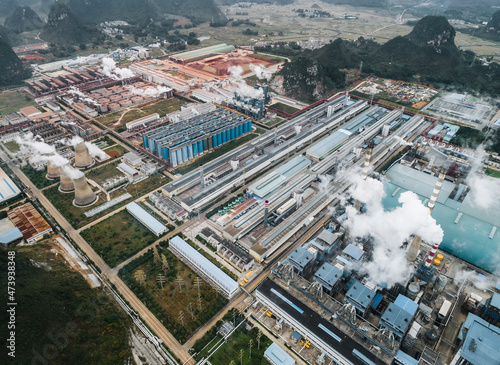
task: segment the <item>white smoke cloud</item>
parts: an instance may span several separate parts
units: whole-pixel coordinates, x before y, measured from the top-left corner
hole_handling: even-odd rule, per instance
[[[497,286],[500,281],[499,279],[491,276],[478,276],[478,273],[474,271],[462,270],[456,272],[454,276],[453,276],[455,283],[459,284],[466,280],[470,282],[477,288],[481,290],[486,290]]]
[[[99,70],[101,72],[107,76],[116,80],[121,80],[133,77],[136,75],[129,69],[127,68],[120,68],[116,66],[116,62],[112,59],[108,57],[104,57],[102,60],[102,64]]]
[[[263,97],[264,93],[262,89],[256,89],[252,87],[248,86],[241,76],[244,70],[241,66],[231,66],[227,69],[231,74],[231,80],[237,87],[236,93],[241,97],[245,99],[259,99]],[[238,100],[233,102],[238,105]],[[241,106],[245,107],[246,106],[243,102]]]
[[[394,138],[400,145],[411,146],[413,145],[413,143],[406,141],[406,140],[399,136],[394,136]]]
[[[500,206],[500,183],[499,179],[492,178],[486,175],[481,175],[475,174],[468,179],[468,183],[470,190],[471,203],[477,207],[484,209],[495,208]]]
[[[20,147],[20,152],[23,154],[32,154],[36,155],[41,154],[53,154],[56,152],[56,148],[44,142],[42,137],[38,135],[34,136],[32,132],[29,132],[24,135],[16,137],[16,142]]]
[[[71,86],[68,91],[68,93],[78,96],[80,100],[81,100],[90,104],[92,104],[95,106],[99,106],[101,105],[93,100],[94,99],[89,98],[82,92],[77,88],[75,86]]]
[[[256,65],[250,64],[249,66],[252,71],[254,72],[258,79],[264,79],[268,81],[271,79],[272,75],[273,74],[269,71],[265,70],[265,67],[262,65]]]
[[[137,88],[134,87],[130,89],[130,92],[137,95],[144,96],[157,96],[172,90],[168,88],[163,86],[158,86],[155,88],[149,88],[145,89]]]
[[[98,147],[94,144],[89,142],[85,142],[85,144],[88,150],[90,155],[93,157],[97,157],[101,160],[107,159],[109,156]]]
[[[81,178],[84,176],[85,176],[83,172],[77,169],[72,167],[68,164],[62,166],[62,168],[65,174],[73,180]]]
[[[371,262],[363,263],[362,272],[368,274],[371,281],[378,283],[385,283],[390,287],[398,283],[404,282],[409,279],[413,272],[413,268],[406,262],[406,250],[402,247],[403,243],[409,240],[412,235],[418,235],[425,241],[431,244],[442,241],[443,233],[441,228],[431,216],[429,211],[412,191],[401,194],[399,201],[402,205],[390,211],[385,211],[382,202],[385,194],[383,185],[380,181],[370,178],[363,180],[361,176],[356,175],[352,177],[353,183],[349,191],[353,198],[365,203],[367,208],[366,214],[360,214],[352,207],[347,208],[349,217],[346,223],[352,238],[373,237],[373,254]]]

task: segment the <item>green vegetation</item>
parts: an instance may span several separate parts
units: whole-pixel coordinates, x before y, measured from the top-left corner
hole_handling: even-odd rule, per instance
[[[123,210],[117,213],[81,232],[82,236],[105,261],[112,267],[120,263],[154,242],[157,238],[154,234],[126,210]]]
[[[272,107],[288,114],[292,114],[300,110],[300,109],[294,107],[280,102],[273,104],[270,106]]]
[[[116,158],[121,156],[128,151],[126,148],[121,145],[117,144],[115,144],[106,149],[105,147],[104,152],[105,152],[110,156],[113,158]]]
[[[46,167],[43,168],[43,170],[37,170],[33,168],[30,164],[26,164],[25,166],[21,168],[21,170],[33,183],[37,188],[41,189],[51,185],[58,182],[57,180],[49,180],[45,177],[47,172]]]
[[[284,57],[274,56],[274,55],[258,53],[257,52],[253,55],[261,57],[274,61],[278,63],[284,62],[286,60]]]
[[[7,149],[13,153],[14,153],[18,152],[20,148],[18,144],[14,141],[12,141],[4,143],[4,145]]]
[[[287,121],[285,120],[287,119],[279,118],[281,117],[276,117],[276,118],[272,120],[267,123],[266,124],[270,127],[277,127]]]
[[[18,6],[10,16],[5,19],[5,27],[17,33],[27,32],[35,30],[42,28],[44,24],[37,14],[28,6],[23,6],[25,7]]]
[[[4,93],[0,95],[0,114],[6,115],[7,114],[18,111],[20,109],[27,106],[35,106],[37,105],[32,96],[26,93],[16,90],[16,91]]]
[[[168,245],[166,241],[157,246],[160,260],[155,260],[153,249],[149,250],[146,254],[136,259],[120,270],[119,275],[123,280],[138,297],[180,342],[184,342],[199,326],[205,323],[229,302],[201,279],[200,284],[201,311],[198,300],[198,287],[196,281],[197,275],[188,267],[166,249]],[[162,290],[161,284],[157,280],[160,274],[165,280]],[[162,255],[164,255],[168,264],[168,269],[162,264]],[[182,310],[184,327],[181,323],[179,316]],[[181,291],[178,283],[177,278],[181,278]]]
[[[16,307],[16,356],[14,362],[7,361],[7,351],[4,352],[2,363],[31,364],[92,364],[101,365],[126,363],[130,353],[128,342],[128,327],[132,324],[113,301],[99,289],[91,289],[81,275],[66,266],[61,255],[57,256],[52,252],[50,244],[38,244],[33,246],[9,248],[15,252],[16,283],[15,300],[8,300],[6,290],[2,291],[1,298],[3,303],[16,302],[20,304]],[[9,255],[5,249],[0,248],[0,274],[6,281]],[[8,324],[8,311],[3,310],[0,316],[1,323]]]
[[[228,364],[232,362],[239,364],[240,362],[240,351],[243,350],[244,354],[242,358],[242,363],[250,365],[268,365],[269,363],[264,357],[264,352],[272,343],[272,341],[264,335],[261,336],[260,341],[260,349],[257,345],[257,334],[259,330],[255,327],[248,331],[245,327],[245,322],[237,328],[237,329],[226,341],[209,359],[210,362],[214,364]],[[216,337],[212,342],[208,343],[206,349],[195,356],[196,359],[199,360],[208,355],[208,350],[212,349],[220,337]],[[251,339],[253,342],[250,359],[249,344]],[[195,348],[199,347],[196,343]]]
[[[218,147],[213,151],[209,153],[203,155],[195,160],[189,164],[181,166],[175,169],[175,172],[181,174],[185,174],[199,167],[200,164],[205,164],[240,146],[249,141],[259,136],[255,133],[251,133]]]
[[[492,177],[496,178],[500,178],[500,171],[498,170],[496,170],[489,168],[486,169],[486,174]]]
[[[98,168],[94,169],[86,174],[87,178],[94,180],[97,183],[101,185],[106,180],[116,176],[121,176],[125,175],[116,168],[120,161],[116,161]],[[105,150],[106,153],[110,150]]]
[[[467,127],[462,126],[455,135],[450,141],[450,143],[460,146],[469,148],[474,149],[482,143],[484,142],[485,136],[481,131],[473,128]]]
[[[145,116],[156,113],[160,114],[160,116],[164,116],[164,115],[180,109],[182,105],[186,104],[188,102],[186,100],[181,98],[174,97],[172,98],[158,101],[158,102],[141,107],[130,109],[130,111],[119,111],[114,113],[108,114],[97,119],[100,122],[106,125],[117,122],[124,113],[124,115],[120,122],[120,125],[124,125],[126,123]]]

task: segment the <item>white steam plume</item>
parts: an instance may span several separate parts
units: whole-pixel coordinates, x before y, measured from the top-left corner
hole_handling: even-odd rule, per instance
[[[65,174],[73,180],[78,179],[84,176],[85,176],[83,172],[70,166],[71,165],[67,164],[63,166],[62,167],[62,168]]]
[[[155,88],[149,88],[145,89],[137,88],[134,87],[130,89],[130,92],[137,95],[144,96],[157,96],[172,90],[168,88],[163,86],[158,86]]]
[[[264,93],[262,89],[256,89],[252,87],[248,86],[241,76],[243,72],[243,68],[240,66],[230,66],[228,69],[232,76],[231,78],[233,82],[237,85],[236,93],[241,97],[248,99],[258,99],[262,98]]]
[[[268,81],[271,79],[272,75],[273,74],[269,71],[265,70],[265,67],[262,65],[256,65],[250,64],[249,66],[252,71],[254,72],[258,79],[264,79]]]
[[[28,132],[28,133],[22,136],[18,136],[16,139],[16,143],[20,146],[20,152],[24,154],[24,153],[36,155],[37,154],[53,154],[56,152],[56,148],[44,142],[42,137],[38,135],[34,136],[32,132]]]
[[[360,214],[352,207],[347,208],[349,217],[346,223],[352,238],[373,237],[373,254],[372,261],[363,264],[362,272],[367,274],[372,281],[378,283],[386,283],[388,287],[408,280],[412,274],[413,268],[406,263],[406,251],[402,246],[404,242],[409,240],[412,235],[419,235],[424,241],[431,243],[442,242],[443,232],[441,228],[431,216],[429,211],[412,191],[400,194],[399,202],[403,205],[390,211],[385,211],[382,202],[385,194],[383,184],[379,181],[368,177],[365,181],[360,175],[352,176],[353,182],[350,191],[352,197],[367,204],[367,214]]]
[[[477,170],[481,168],[482,162],[487,156],[487,154],[482,144],[473,152],[471,161],[472,167],[468,178],[467,179],[467,183],[470,188],[471,203],[475,206],[483,209],[487,209],[500,206],[500,180],[481,174],[477,173]]]
[[[411,146],[414,144],[411,142],[406,141],[406,140],[399,136],[394,136],[394,138],[400,145]]]
[[[85,142],[85,144],[88,150],[90,155],[93,157],[97,157],[101,160],[107,159],[109,156],[98,147],[94,144],[89,142]]]
[[[101,72],[107,76],[116,80],[121,80],[133,77],[136,75],[129,69],[127,68],[119,68],[116,66],[116,62],[112,59],[108,57],[104,57],[102,60],[102,64],[99,70]]]
[[[90,104],[92,104],[95,106],[99,106],[101,105],[93,100],[94,99],[89,98],[82,92],[77,88],[74,86],[70,86],[68,93],[75,95],[76,95],[80,98],[79,99]]]
[[[479,277],[477,272],[473,271],[463,270],[459,270],[461,271],[456,272],[454,276],[454,282],[460,285],[464,280],[471,282],[475,287],[481,290],[486,290],[496,286],[500,283],[500,279],[488,276]]]
[[[84,141],[83,138],[80,137],[76,135],[69,139],[70,138],[66,139],[59,140],[59,142],[65,145],[74,147],[78,144]]]

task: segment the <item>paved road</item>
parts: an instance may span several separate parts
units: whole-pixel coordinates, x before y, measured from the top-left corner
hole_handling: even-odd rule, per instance
[[[26,176],[16,165],[11,162],[7,162],[8,166],[27,187],[31,190],[33,194],[60,226],[80,248],[94,263],[101,271],[102,275],[115,285],[117,289],[122,296],[171,351],[177,357],[183,362],[188,361],[187,364],[195,364],[194,360],[189,360],[190,356],[179,343],[167,330],[163,325],[136,296],[116,274],[81,236],[78,231],[74,229],[62,215],[42,193]],[[6,162],[8,158],[4,152],[0,150],[0,158]]]

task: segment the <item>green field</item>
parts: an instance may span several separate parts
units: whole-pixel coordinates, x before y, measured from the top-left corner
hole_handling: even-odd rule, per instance
[[[243,350],[243,357],[241,358],[243,365],[266,365],[270,363],[264,358],[264,352],[272,343],[272,341],[264,335],[261,336],[260,341],[260,348],[258,348],[257,341],[257,337],[258,329],[254,327],[249,331],[244,327],[246,327],[244,322],[232,335],[227,338],[226,343],[221,346],[214,354],[210,356],[209,361],[213,364],[229,364],[232,360],[236,364],[241,364],[240,359],[240,351]],[[207,356],[216,345],[221,337],[217,335],[206,345],[205,349],[197,354],[195,357],[198,361]],[[253,342],[250,359],[249,343],[251,339]],[[194,349],[199,348],[198,342]],[[208,333],[214,336],[213,331]]]
[[[101,185],[106,180],[113,177],[119,176],[123,176],[124,174],[116,168],[121,161],[118,160],[101,167],[94,169],[86,174],[87,178],[94,180],[97,183]]]
[[[154,242],[157,238],[153,233],[135,218],[127,210],[123,210],[81,232],[82,236],[103,259],[112,267],[113,267],[132,256],[140,250]]]
[[[500,171],[489,168],[486,169],[486,174],[492,177],[496,178],[500,178]]]
[[[227,304],[227,300],[219,294],[209,285],[202,280],[200,282],[201,311],[198,302],[198,288],[195,280],[198,275],[168,251],[166,242],[162,242],[158,249],[159,254],[165,255],[169,267],[166,274],[163,270],[161,262],[155,262],[152,249],[120,270],[119,275],[131,289],[148,307],[166,327],[180,342],[184,342],[198,327],[205,323],[214,315]],[[146,282],[140,283],[137,279],[137,271],[142,269],[146,277]],[[156,280],[160,274],[166,279],[163,288]],[[177,277],[181,277],[181,290],[177,281]],[[183,326],[179,316],[181,311],[183,312]],[[190,311],[190,302],[192,311]]]
[[[249,141],[259,136],[260,134],[255,133],[251,133],[244,136],[223,145],[208,153],[201,156],[194,160],[190,163],[186,165],[181,166],[175,169],[175,172],[181,174],[185,174],[199,167],[200,164],[205,164],[240,146]]]
[[[37,105],[33,97],[30,96],[19,91],[11,92],[0,94],[0,115],[4,115],[9,114],[15,112],[24,107],[29,106],[35,106]]]
[[[14,302],[18,303],[15,318],[16,346],[15,359],[7,357],[7,348],[3,349],[0,362],[4,364],[91,364],[102,365],[127,363],[130,352],[128,341],[128,330],[131,322],[111,298],[99,289],[92,289],[80,274],[66,266],[61,255],[56,256],[48,243],[41,243],[32,246],[8,248],[15,253],[16,282]],[[4,248],[0,248],[0,276],[7,280],[8,253]],[[5,326],[1,336],[5,344],[8,319],[7,310],[1,310],[0,320]],[[7,290],[2,290],[1,298],[3,303],[13,302],[7,298]]]
[[[20,147],[15,141],[12,141],[4,143],[4,145],[7,149],[13,153],[15,153],[19,151]]]
[[[31,181],[37,188],[41,189],[51,185],[58,182],[58,180],[49,180],[45,177],[47,172],[47,171],[45,166],[43,170],[37,170],[33,168],[30,164],[27,164],[27,165],[21,168],[21,170]]]
[[[280,102],[273,104],[270,106],[272,107],[279,110],[289,114],[292,114],[300,110],[300,109],[294,107]]]
[[[119,125],[113,125],[113,128],[117,128],[121,125],[139,118],[152,114],[157,113],[163,116],[176,110],[180,110],[181,106],[188,102],[184,99],[174,97],[169,99],[159,101],[153,104],[150,104],[146,106],[134,108],[131,108],[129,112],[126,112],[126,110],[119,111],[114,113],[108,114],[97,119],[100,122],[106,125],[115,124],[124,113],[126,113],[121,120]]]

